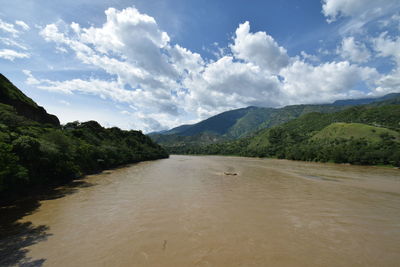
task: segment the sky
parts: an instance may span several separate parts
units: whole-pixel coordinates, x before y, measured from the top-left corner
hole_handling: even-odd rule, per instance
[[[400,91],[400,0],[283,0],[279,1],[259,0],[95,0],[58,1],[50,0],[0,0],[0,71],[25,93],[50,113],[57,115],[62,122],[95,120],[107,127],[117,126],[123,129],[136,129],[149,132],[167,129],[183,124],[190,124],[228,110],[250,106],[281,107],[286,105],[328,103],[341,99],[375,97]]]

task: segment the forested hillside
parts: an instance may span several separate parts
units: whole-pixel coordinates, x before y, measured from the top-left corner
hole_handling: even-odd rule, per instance
[[[94,173],[106,169],[129,163],[168,157],[166,151],[139,131],[124,131],[118,128],[104,128],[95,121],[90,121],[81,123],[75,122],[60,126],[57,117],[48,113],[9,82],[4,76],[0,76],[0,198],[18,192],[27,192],[30,188],[35,187],[62,183],[89,173]]]
[[[254,134],[257,130],[267,129],[282,124],[306,114],[314,112],[327,113],[331,113],[340,111],[352,106],[367,104],[396,104],[400,103],[400,94],[390,94],[383,97],[353,100],[354,99],[337,101],[331,104],[311,105],[292,105],[279,108],[250,107],[228,111],[211,117],[198,123],[191,125],[184,125],[165,131],[150,134],[151,138],[158,143],[165,146],[173,147],[200,145],[206,145],[229,140],[233,140]]]
[[[334,113],[309,113],[279,126],[259,131],[254,136],[229,142],[223,142],[206,146],[167,147],[171,153],[236,155],[264,157],[273,157],[300,160],[361,164],[380,164],[400,166],[400,105],[390,105],[397,102],[393,99],[386,102],[373,103],[369,105],[353,107]]]

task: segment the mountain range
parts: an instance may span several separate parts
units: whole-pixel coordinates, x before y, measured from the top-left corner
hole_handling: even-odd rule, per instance
[[[260,130],[246,137],[206,144],[198,142],[164,145],[171,154],[199,154],[222,155],[237,155],[241,156],[278,158],[296,160],[315,161],[369,165],[386,165],[400,167],[400,97],[393,95],[390,97],[364,105],[351,106],[337,112],[329,113],[312,112],[273,127]]]
[[[167,131],[158,132],[149,134],[153,140],[162,145],[169,147],[199,145],[205,145],[225,141],[234,140],[252,135],[263,129],[268,129],[280,125],[307,114],[315,112],[324,113],[332,113],[341,111],[353,106],[363,105],[383,102],[396,104],[400,102],[400,93],[393,93],[377,98],[339,100],[329,104],[311,105],[293,105],[280,108],[250,107],[232,110],[224,112],[192,125],[183,125]]]

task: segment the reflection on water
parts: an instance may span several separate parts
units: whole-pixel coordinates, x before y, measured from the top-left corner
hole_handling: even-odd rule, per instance
[[[143,163],[87,177],[84,182],[91,186],[81,186],[73,192],[61,196],[44,198],[27,212],[20,212],[18,216],[3,216],[0,224],[9,226],[0,239],[0,265],[15,265],[25,262],[32,265],[63,266],[398,266],[400,259],[400,171],[392,169],[273,160],[229,157],[205,157],[173,156],[169,159]],[[7,225],[4,218],[10,218]]]

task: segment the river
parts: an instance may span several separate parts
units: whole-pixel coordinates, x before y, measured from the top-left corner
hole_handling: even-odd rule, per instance
[[[386,168],[300,162],[283,160],[209,156],[172,156],[168,159],[141,163],[89,176],[68,186],[60,188],[36,201],[2,208],[2,233],[0,241],[0,265],[53,266],[270,266],[399,266],[400,258],[400,170]]]

